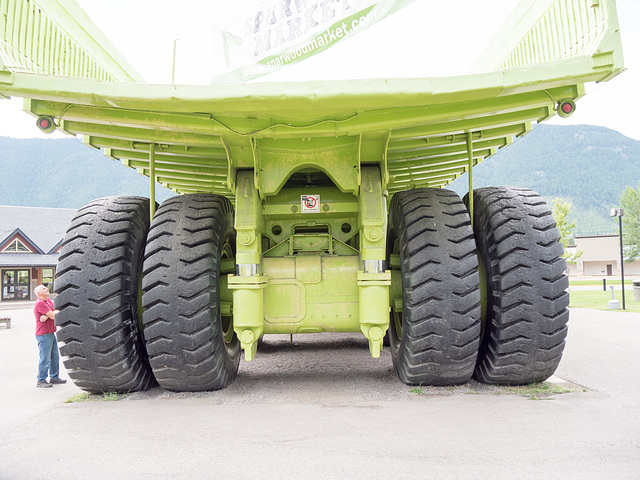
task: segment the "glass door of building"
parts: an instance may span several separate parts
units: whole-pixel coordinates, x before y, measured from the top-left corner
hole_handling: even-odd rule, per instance
[[[30,269],[17,270],[2,270],[2,300],[29,300],[30,276]]]
[[[42,280],[41,284],[45,286],[49,289],[50,293],[54,291],[54,269],[52,268],[42,268]]]

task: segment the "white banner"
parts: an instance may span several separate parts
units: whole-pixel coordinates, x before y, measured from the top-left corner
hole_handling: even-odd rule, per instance
[[[222,43],[228,73],[213,78],[212,83],[247,81],[301,61],[341,42],[415,1],[408,0],[263,0],[256,7],[216,28],[216,39]]]

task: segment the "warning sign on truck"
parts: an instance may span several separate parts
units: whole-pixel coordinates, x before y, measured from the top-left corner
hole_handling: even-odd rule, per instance
[[[301,195],[301,213],[320,213],[320,195]]]

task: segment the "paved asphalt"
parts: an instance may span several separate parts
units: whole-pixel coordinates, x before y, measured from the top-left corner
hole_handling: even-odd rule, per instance
[[[238,379],[225,391],[196,394],[174,394],[158,388],[112,401],[97,399],[76,404],[64,401],[82,392],[71,383],[47,389],[35,389],[37,354],[31,311],[24,308],[7,311],[13,320],[10,331],[0,325],[0,480],[149,479],[472,479],[640,479],[640,314],[574,309],[571,314],[569,336],[565,354],[554,379],[575,391],[537,400],[474,384],[453,388],[423,388],[423,393],[413,393],[395,378],[388,350],[376,361],[369,356],[366,344],[358,335],[309,335],[288,343],[288,337],[269,337],[253,363],[242,362]]]

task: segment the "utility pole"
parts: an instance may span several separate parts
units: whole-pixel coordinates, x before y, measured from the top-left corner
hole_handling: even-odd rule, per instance
[[[618,217],[619,221],[619,230],[620,252],[620,265],[621,271],[622,293],[622,309],[625,310],[625,302],[624,279],[624,262],[623,247],[622,224],[622,218],[624,214],[624,209],[615,207],[610,210],[610,217]]]

